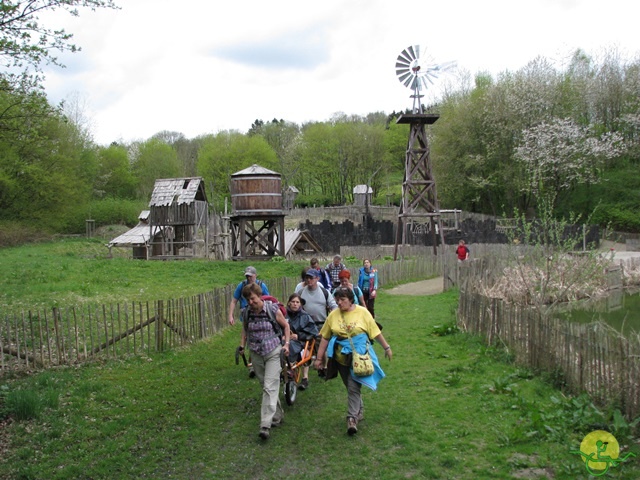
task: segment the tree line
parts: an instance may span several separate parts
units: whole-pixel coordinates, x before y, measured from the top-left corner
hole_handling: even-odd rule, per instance
[[[221,210],[229,196],[230,175],[255,163],[282,174],[283,187],[294,186],[299,190],[297,205],[337,205],[351,202],[354,185],[367,184],[373,188],[376,204],[400,203],[409,126],[395,123],[400,112],[373,112],[365,116],[337,113],[329,120],[298,124],[281,119],[257,120],[245,132],[223,131],[187,138],[179,132],[162,131],[145,140],[96,145],[77,96],[60,105],[50,105],[42,88],[39,67],[43,62],[56,62],[51,53],[54,49],[75,51],[70,35],[39,27],[36,14],[43,9],[67,8],[78,14],[74,7],[117,8],[111,1],[85,0],[40,0],[34,3],[20,0],[0,4],[0,56],[5,64],[0,76],[0,220],[32,223],[63,232],[83,232],[85,219],[94,218],[98,224],[133,223],[147,204],[156,178],[203,176],[212,209]],[[441,206],[504,216],[523,211],[532,216],[541,208],[550,208],[557,216],[594,213],[593,221],[629,231],[640,230],[638,187],[640,112],[640,60],[628,60],[613,48],[596,57],[578,49],[562,66],[540,57],[515,72],[506,71],[498,75],[462,73],[448,84],[436,104],[424,109],[441,117],[429,130],[432,162]],[[26,30],[52,40],[50,44],[21,44],[15,33]]]

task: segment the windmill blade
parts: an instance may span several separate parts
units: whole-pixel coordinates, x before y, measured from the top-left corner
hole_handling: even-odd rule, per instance
[[[398,61],[402,61],[403,60],[408,63],[412,63],[411,62],[416,59],[416,57],[413,52],[413,48],[409,46],[409,48],[402,51],[398,57]]]
[[[410,73],[409,78],[408,78],[403,82],[405,86],[409,87],[411,84],[411,88],[413,88],[413,86],[416,76]]]
[[[414,47],[415,46],[409,46],[407,49],[409,52],[411,56],[412,60],[414,60],[418,58],[419,56],[419,54],[415,52]],[[418,49],[419,51],[419,46]]]
[[[412,74],[410,71],[400,76],[399,77],[399,81],[402,83],[404,83],[407,78],[412,76]]]
[[[439,71],[444,72],[451,70],[457,66],[457,62],[455,61],[450,61],[438,64]]]

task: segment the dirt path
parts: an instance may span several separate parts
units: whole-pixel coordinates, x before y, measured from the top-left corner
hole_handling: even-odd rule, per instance
[[[437,277],[432,279],[411,283],[401,285],[385,291],[388,293],[398,295],[435,295],[443,292],[443,277]]]

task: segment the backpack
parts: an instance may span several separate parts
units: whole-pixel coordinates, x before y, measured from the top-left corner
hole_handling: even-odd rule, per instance
[[[268,318],[272,326],[276,336],[281,337],[284,333],[282,328],[276,319],[276,316],[271,308],[266,309],[268,316]],[[284,317],[286,315],[286,309],[283,304],[274,297],[266,295],[261,296],[267,306],[272,304],[276,304],[280,310]],[[249,309],[247,306],[242,312],[243,329],[248,330]]]
[[[325,303],[327,314],[330,312],[329,307],[329,305],[327,305],[329,294],[328,290],[321,284],[318,284],[318,289],[319,287],[322,291],[324,295],[325,299]],[[301,295],[301,294],[304,289],[304,287],[303,287],[296,292],[297,295]]]
[[[329,293],[325,287],[323,285],[319,284],[319,288],[321,289],[323,293],[325,298],[325,302],[327,302],[328,301]],[[297,295],[301,295],[302,291],[303,291],[304,287],[303,287],[296,292]]]
[[[263,283],[261,280],[257,279],[256,279],[255,283],[261,287],[262,287]],[[242,288],[244,288],[248,283],[248,281],[246,279],[242,281]]]

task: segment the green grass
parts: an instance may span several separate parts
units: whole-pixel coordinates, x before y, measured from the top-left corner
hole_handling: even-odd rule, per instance
[[[23,377],[8,372],[0,381],[0,478],[30,479],[105,478],[275,478],[299,476],[309,478],[541,478],[545,470],[557,478],[589,478],[575,451],[589,430],[609,428],[620,442],[640,454],[634,430],[616,411],[599,412],[585,397],[567,398],[551,386],[557,381],[552,375],[540,377],[511,363],[513,357],[506,351],[484,346],[478,339],[459,332],[455,326],[456,291],[430,297],[391,296],[382,291],[375,308],[395,355],[393,362],[382,361],[387,375],[375,393],[364,389],[366,416],[355,439],[345,434],[346,392],[339,379],[325,383],[312,374],[310,391],[300,392],[295,407],[286,407],[285,425],[275,430],[267,444],[258,439],[260,388],[232,358],[240,333],[238,325],[191,347],[148,356],[56,369]],[[106,259],[107,250],[101,241],[66,240],[0,250],[0,309],[5,310],[76,303],[173,298],[209,291],[214,287],[237,283],[247,262],[180,261],[148,262],[120,258]],[[297,276],[303,263],[266,261],[255,264],[262,279]],[[609,478],[640,478],[639,460],[610,469]],[[347,259],[349,266],[357,266],[357,259]]]
[[[285,425],[274,430],[267,443],[258,439],[260,389],[256,379],[249,379],[244,367],[236,366],[232,356],[240,335],[238,325],[213,338],[186,348],[146,357],[53,370],[0,383],[0,395],[18,391],[34,391],[42,410],[32,420],[14,421],[0,431],[0,445],[9,444],[0,461],[0,478],[32,479],[143,478],[208,479],[226,478],[451,479],[540,478],[544,468],[557,479],[589,478],[583,464],[571,450],[577,450],[583,437],[611,416],[593,409],[582,399],[567,399],[541,378],[510,363],[509,353],[484,346],[478,339],[445,327],[455,321],[456,291],[429,297],[391,296],[382,291],[376,304],[377,317],[394,352],[394,361],[381,363],[387,375],[375,393],[364,388],[365,417],[355,437],[346,436],[346,391],[339,379],[325,382],[312,374],[309,391],[300,392],[294,407],[285,406]],[[640,466],[637,459],[611,469],[609,478],[640,478]],[[630,444],[622,423],[616,434],[621,446]],[[631,443],[635,453],[640,453],[637,443]]]
[[[208,292],[214,288],[236,283],[243,279],[244,268],[251,264],[256,266],[260,278],[265,279],[299,275],[305,263],[268,261],[262,262],[227,262],[198,259],[186,261],[144,261],[125,258],[131,252],[113,249],[116,258],[107,258],[108,250],[101,240],[72,239],[53,242],[0,249],[0,266],[3,273],[0,277],[0,311],[16,311],[34,308],[61,306],[65,307],[90,302],[111,303],[127,301],[151,301],[167,297],[176,298]]]

